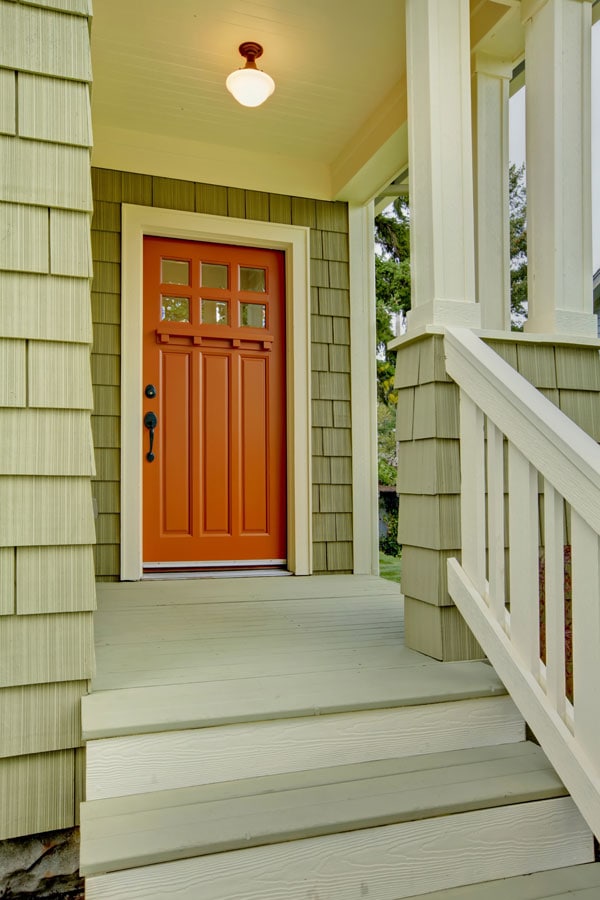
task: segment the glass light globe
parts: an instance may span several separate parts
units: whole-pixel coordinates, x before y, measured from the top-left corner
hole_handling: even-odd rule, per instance
[[[249,107],[256,107],[262,104],[273,93],[275,86],[273,79],[265,72],[256,68],[249,67],[236,70],[229,75],[226,80],[226,87],[236,100],[242,105]]]

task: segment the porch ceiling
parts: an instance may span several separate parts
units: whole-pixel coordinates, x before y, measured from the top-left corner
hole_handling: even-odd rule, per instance
[[[96,5],[92,33],[94,75],[93,114],[95,141],[94,164],[265,190],[366,199],[396,175],[406,163],[406,116],[404,0],[302,0],[172,0],[168,5],[162,0],[101,0]],[[265,47],[260,65],[276,80],[276,93],[262,108],[252,110],[239,106],[223,87],[227,74],[243,62],[236,49],[243,40],[257,40]],[[478,39],[513,8],[502,3],[472,0],[472,13]]]

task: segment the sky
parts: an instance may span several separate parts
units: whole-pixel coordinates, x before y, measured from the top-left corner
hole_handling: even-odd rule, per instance
[[[600,21],[593,26],[592,33],[592,197],[593,241],[592,248],[594,273],[600,266]],[[510,101],[509,152],[511,162],[520,165],[525,162],[525,89],[521,89]]]

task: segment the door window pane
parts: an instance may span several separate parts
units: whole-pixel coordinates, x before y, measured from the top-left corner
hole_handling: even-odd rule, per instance
[[[161,296],[161,320],[177,322],[190,322],[189,314],[190,302],[188,298]]]
[[[240,303],[240,325],[256,328],[266,328],[266,305],[262,304],[246,303]]]
[[[202,320],[202,324],[229,324],[228,310],[228,306],[227,302],[203,299],[201,302]]]
[[[247,291],[265,292],[266,288],[266,274],[264,269],[247,267],[240,266],[240,290]]]
[[[161,259],[161,283],[166,284],[189,285],[189,272],[190,266],[188,261],[168,259]]]
[[[224,289],[228,288],[228,265],[202,263],[201,270],[201,286],[211,288]]]

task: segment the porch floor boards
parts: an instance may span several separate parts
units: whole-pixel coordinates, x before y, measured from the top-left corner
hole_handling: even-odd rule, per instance
[[[404,647],[403,604],[398,585],[372,576],[314,576],[285,578],[245,578],[162,581],[98,585],[98,611],[95,618],[97,671],[90,696],[83,703],[83,726],[85,739],[240,722],[437,702],[505,693],[489,664],[477,662],[443,664]]]

